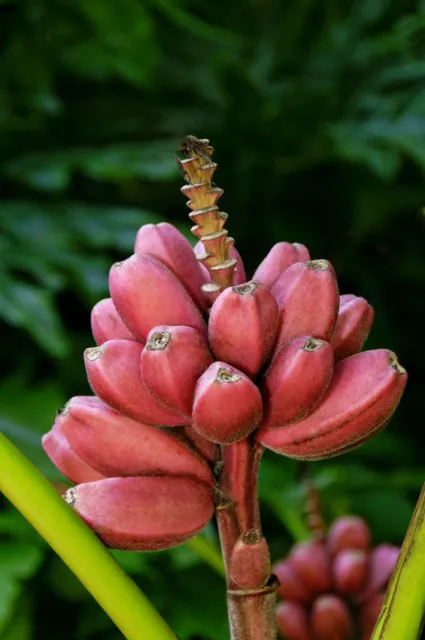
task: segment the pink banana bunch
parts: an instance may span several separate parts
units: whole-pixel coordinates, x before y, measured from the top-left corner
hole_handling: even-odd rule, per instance
[[[385,591],[398,558],[399,548],[385,542],[372,549],[369,528],[360,517],[344,516],[334,522],[325,538],[296,544],[285,559],[272,567],[280,582],[278,597],[283,600],[276,609],[276,618],[279,631],[285,640],[369,640],[384,601]]]
[[[128,549],[159,549],[178,544],[199,532],[213,516],[217,476],[213,474],[214,463],[219,460],[219,444],[228,447],[253,435],[259,445],[296,459],[319,460],[348,451],[385,427],[400,399],[408,376],[392,352],[382,349],[359,353],[372,325],[373,311],[364,298],[340,296],[334,271],[328,260],[311,260],[306,246],[284,242],[276,243],[249,281],[246,277],[243,263],[224,227],[228,215],[218,209],[217,201],[223,192],[211,182],[216,165],[211,159],[212,149],[204,139],[185,146],[186,158],[179,164],[188,183],[181,189],[187,197],[193,232],[199,241],[194,250],[178,229],[167,223],[144,225],[137,234],[134,255],[111,267],[109,278],[110,297],[96,304],[90,317],[96,346],[85,350],[84,358],[88,377],[94,396],[74,397],[56,419],[53,429],[43,437],[43,447],[57,467],[77,485],[66,494],[67,501],[109,546]]]

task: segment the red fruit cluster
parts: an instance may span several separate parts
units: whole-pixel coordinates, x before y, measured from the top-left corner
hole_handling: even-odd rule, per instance
[[[334,522],[325,539],[296,544],[287,558],[277,563],[272,569],[281,582],[278,595],[283,601],[277,607],[276,618],[279,631],[285,640],[369,640],[383,603],[385,591],[398,557],[399,548],[389,544],[382,544],[372,549],[369,530],[365,522],[359,517],[347,516],[338,519]]]
[[[68,500],[109,545],[140,549],[168,547],[196,534],[213,514],[213,480],[209,463],[215,460],[217,446],[240,442],[258,428],[256,438],[265,447],[297,459],[321,459],[344,452],[362,443],[385,426],[399,401],[408,377],[392,352],[382,349],[358,353],[371,327],[373,311],[363,298],[339,296],[335,273],[327,260],[311,260],[305,246],[283,242],[276,244],[247,283],[243,264],[223,226],[227,217],[215,204],[222,191],[210,183],[215,166],[203,157],[187,157],[183,170],[192,181],[182,189],[188,195],[194,234],[201,239],[194,251],[186,238],[170,224],[144,225],[137,234],[134,256],[112,266],[109,278],[110,298],[100,301],[92,311],[92,330],[97,346],[84,351],[85,365],[94,396],[72,398],[42,442],[47,453],[63,473],[79,484]]]

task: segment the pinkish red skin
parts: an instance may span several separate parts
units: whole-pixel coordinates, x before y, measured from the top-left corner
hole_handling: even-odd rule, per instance
[[[191,425],[186,425],[183,429],[184,433],[186,437],[189,441],[202,455],[208,462],[212,463],[216,462],[218,458],[219,450],[216,444],[208,440],[195,431]]]
[[[301,261],[305,262],[310,260],[310,255],[309,251],[306,246],[300,243],[295,242],[293,245],[295,247],[297,254],[297,261]]]
[[[213,514],[213,489],[208,485],[195,479],[184,477],[132,477],[130,478],[110,478],[96,482],[81,484],[67,492],[65,497],[74,509],[107,546],[117,549],[144,551],[160,550],[180,544],[194,536],[206,526]]]
[[[220,460],[222,467],[225,471],[220,478],[220,488],[234,503],[234,508],[236,517],[239,524],[240,531],[244,532],[255,527],[257,506],[252,502],[252,489],[253,481],[252,472],[253,464],[258,466],[262,453],[262,450],[252,446],[251,442],[246,438],[229,446],[221,447],[221,455]]]
[[[300,261],[306,261],[310,260],[309,252],[305,246],[297,243],[292,244],[288,242],[279,242],[273,246],[267,255],[258,267],[253,276],[253,280],[262,282],[269,289],[273,286],[283,272],[293,264]]]
[[[340,360],[348,357],[360,351],[370,332],[373,323],[374,315],[374,311],[364,298],[351,295],[341,295],[338,317],[334,331],[331,340],[331,344],[334,350],[335,360]]]
[[[389,581],[397,561],[399,553],[399,548],[389,543],[383,543],[374,548],[370,554],[370,566],[369,577],[364,590],[360,595],[359,600],[363,601],[368,598],[374,593],[386,587]]]
[[[303,606],[294,602],[287,601],[279,604],[276,610],[276,621],[279,632],[286,640],[313,640],[313,637],[310,631],[307,613]]]
[[[141,253],[148,254],[158,259],[170,269],[188,291],[195,302],[203,309],[208,308],[208,301],[201,288],[206,281],[189,241],[172,225],[168,223],[161,223],[157,225],[148,224],[141,227],[137,234],[135,245],[135,253]]]
[[[245,284],[226,289],[217,299],[211,308],[208,328],[210,346],[217,359],[225,361],[243,371],[252,378],[254,378],[272,350],[277,329],[278,315],[278,307],[273,297],[263,284],[252,281]]]
[[[163,263],[148,255],[138,252],[123,262],[114,264],[110,271],[109,284],[112,299],[117,310],[122,319],[134,337],[138,340],[144,342],[150,330],[160,324],[191,326],[206,336],[206,326],[197,307],[187,291],[176,277]]]
[[[243,440],[258,426],[262,416],[262,403],[260,391],[249,378],[241,371],[223,362],[218,361],[213,363],[199,379],[195,392],[192,416],[192,426],[200,434],[213,442],[224,444],[229,444]]]
[[[340,362],[335,365],[333,379],[323,398],[315,410],[307,418],[281,429],[260,429],[257,438],[266,447],[292,458],[309,460],[318,460],[338,455],[359,445],[384,427],[393,413],[400,399],[406,383],[407,375],[405,371],[396,361],[394,354],[383,349],[360,353]]]
[[[248,532],[239,538],[233,548],[230,563],[230,579],[241,588],[246,589],[253,589],[260,588],[265,585],[270,576],[270,558],[268,546],[266,540],[259,533],[252,530]]]
[[[290,555],[291,565],[296,571],[299,576],[301,582],[304,587],[314,593],[320,593],[326,591],[331,588],[332,584],[331,569],[330,561],[325,544],[321,541],[308,541],[297,543],[292,549]]]
[[[309,337],[301,337],[294,340],[275,357],[263,378],[262,391],[264,406],[264,412],[262,424],[262,428],[278,428],[307,416],[313,409],[325,392],[331,380],[333,371],[333,351],[329,343]]]
[[[278,335],[275,349],[276,353],[297,337],[309,335],[329,342],[336,323],[339,304],[339,294],[336,278],[330,263],[325,260],[314,260],[316,261],[300,262],[294,264],[284,271],[272,287],[271,292],[277,301],[280,313]]]
[[[60,416],[58,416],[52,429],[42,437],[42,447],[50,459],[63,475],[75,483],[86,482],[90,482],[102,479],[103,475],[91,467],[79,457],[71,447],[69,442],[63,433],[60,427]]]
[[[67,404],[63,413],[60,417],[61,428],[77,455],[94,469],[107,477],[144,475],[183,476],[195,477],[207,483],[213,484],[211,471],[206,461],[196,453],[187,441],[172,430],[164,430],[143,424],[116,412],[97,398],[97,404],[88,404],[85,397],[75,397]]]
[[[140,363],[143,346],[135,341],[121,340],[111,340],[96,348],[86,350],[84,356],[88,380],[95,394],[113,408],[136,420],[155,426],[175,426],[187,423],[187,419],[161,405],[149,392],[143,382],[140,367]]]
[[[277,594],[282,600],[293,600],[305,604],[310,603],[314,596],[313,592],[301,582],[299,575],[290,558],[288,558],[279,562],[272,567],[272,573],[276,575],[279,580],[280,584]]]
[[[194,393],[197,380],[213,361],[207,342],[199,332],[190,327],[161,325],[151,330],[147,338],[147,343],[141,354],[141,368],[143,381],[149,391],[159,402],[187,418],[191,416]]]
[[[114,339],[120,339],[133,340],[134,338],[121,319],[115,307],[111,298],[107,298],[98,302],[93,308],[91,314],[91,325],[92,331],[96,344],[100,345],[109,340]]]
[[[353,550],[368,551],[371,546],[371,535],[368,527],[364,520],[357,516],[348,516],[341,516],[333,522],[329,530],[327,537],[327,542],[330,553],[334,555],[345,549]]]
[[[233,245],[229,252],[229,259],[236,259],[236,265],[233,277],[233,285],[235,286],[243,284],[247,281],[243,260],[238,251]]]
[[[364,588],[368,577],[369,569],[369,557],[368,553],[363,551],[346,549],[337,554],[333,562],[333,576],[335,587],[340,593],[350,595],[356,595]]]
[[[315,640],[350,640],[352,637],[352,623],[350,613],[344,601],[332,594],[327,594],[321,596],[313,603],[310,620]]]
[[[385,592],[382,591],[371,595],[368,599],[362,606],[360,612],[360,626],[365,635],[365,640],[369,640],[371,634],[378,619],[385,599]]]

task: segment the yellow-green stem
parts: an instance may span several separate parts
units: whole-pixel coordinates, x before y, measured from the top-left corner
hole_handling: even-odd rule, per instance
[[[38,471],[7,439],[4,435],[0,433],[0,489],[6,496],[28,520],[82,582],[128,640],[177,640],[175,635],[137,586],[121,568],[108,551],[87,526],[67,505],[51,485]]]
[[[418,640],[423,625],[425,613],[425,484],[424,484],[413,516],[399,555],[398,561],[389,586],[381,613],[374,630],[371,640]]]

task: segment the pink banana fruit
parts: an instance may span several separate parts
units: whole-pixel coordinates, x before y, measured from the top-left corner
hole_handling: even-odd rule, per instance
[[[147,224],[141,227],[137,234],[134,252],[148,254],[158,259],[168,267],[186,288],[195,302],[203,309],[208,308],[208,300],[202,290],[202,286],[206,281],[190,243],[174,226],[168,223],[161,223],[157,225]]]
[[[138,340],[144,342],[150,330],[154,327],[162,324],[190,326],[206,335],[206,326],[197,307],[187,291],[176,277],[163,263],[148,255],[141,253],[136,253],[125,261],[112,266],[109,279],[111,296],[117,311],[132,334]]]
[[[347,549],[341,551],[335,558],[333,562],[333,574],[335,587],[340,593],[350,595],[358,594],[364,587],[368,576],[369,568],[369,559],[368,554],[364,551]]]
[[[261,282],[269,289],[273,286],[282,273],[293,264],[297,262],[310,260],[310,255],[307,248],[303,245],[298,243],[280,242],[272,247],[267,255],[258,267],[253,276],[253,280]]]
[[[262,428],[276,428],[301,419],[310,413],[325,392],[331,380],[333,371],[333,351],[329,343],[310,337],[301,337],[293,340],[288,346],[283,348],[274,359],[264,375],[262,386],[264,409]]]
[[[309,541],[297,543],[292,549],[290,556],[291,563],[298,575],[303,586],[307,589],[314,593],[320,593],[329,589],[332,581],[330,560],[325,545],[322,541]]]
[[[207,439],[202,436],[190,425],[183,426],[184,433],[189,442],[199,451],[208,462],[213,463],[218,460],[219,450],[216,444]]]
[[[77,483],[84,482],[90,482],[102,479],[104,476],[89,465],[78,456],[63,433],[60,424],[61,417],[59,414],[52,429],[42,437],[42,447],[50,459],[63,475],[73,482]]]
[[[212,485],[212,474],[206,461],[196,453],[187,441],[174,430],[166,430],[152,427],[122,415],[109,407],[97,398],[74,397],[67,404],[59,419],[62,430],[77,455],[90,466],[105,476],[147,476],[151,475],[172,476],[192,476]]]
[[[117,549],[147,551],[164,549],[182,543],[197,534],[206,525],[213,515],[213,490],[209,485],[198,480],[185,477],[129,477],[125,478],[109,478],[95,482],[80,484],[66,492],[65,499],[107,546]]]
[[[364,590],[360,596],[359,600],[363,601],[371,596],[373,593],[385,588],[391,576],[396,564],[399,555],[400,549],[392,544],[386,543],[382,543],[373,549],[370,554],[370,570],[367,582]]]
[[[303,606],[294,602],[287,601],[279,603],[279,604],[276,610],[276,621],[279,632],[286,640],[313,640],[313,637],[310,631],[307,613]]]
[[[143,346],[138,342],[126,340],[111,340],[98,347],[86,349],[84,356],[86,369],[89,382],[95,394],[113,408],[136,420],[156,426],[173,426],[187,424],[188,420],[163,406],[150,394],[143,381],[140,366],[141,357]]]
[[[315,640],[351,640],[353,631],[350,613],[347,606],[342,599],[337,596],[331,594],[327,594],[319,597],[313,604],[311,614],[311,624],[313,632],[313,636]]]
[[[278,597],[284,600],[294,600],[304,604],[310,603],[314,596],[313,592],[301,582],[299,575],[290,558],[288,558],[279,562],[272,567],[272,571],[277,577],[279,579],[280,585],[278,589]]]
[[[374,315],[374,310],[364,298],[351,295],[341,295],[338,317],[331,340],[331,344],[334,350],[335,360],[340,360],[348,357],[360,351],[370,332],[373,323]]]
[[[243,261],[241,256],[237,249],[233,245],[229,251],[229,259],[236,259],[236,265],[233,277],[233,285],[237,286],[242,284],[246,282],[247,280]]]
[[[233,548],[230,563],[230,579],[240,587],[244,589],[255,589],[260,588],[265,585],[270,576],[270,558],[268,546],[266,541],[259,531],[255,530],[249,530],[238,539]]]
[[[107,298],[98,302],[93,308],[91,314],[91,323],[92,331],[96,344],[100,345],[109,340],[114,339],[120,339],[133,340],[133,336],[122,321],[115,307],[111,298]]]
[[[272,287],[271,291],[278,304],[280,313],[276,352],[288,344],[296,337],[309,335],[329,342],[336,323],[339,304],[339,295],[337,282],[333,269],[327,260],[314,260],[314,261],[300,262],[294,264],[284,271]]]
[[[152,329],[148,335],[146,345],[142,352],[141,359],[141,368],[143,381],[150,393],[162,404],[188,418],[191,416],[194,393],[197,381],[204,371],[212,364],[213,360],[206,341],[200,333],[191,327],[162,325]]]
[[[199,379],[196,387],[192,415],[192,426],[200,434],[211,441],[222,444],[229,444],[243,440],[258,426],[262,416],[262,403],[260,391],[249,378],[241,371],[223,362],[217,361],[212,364]]]
[[[327,542],[330,553],[334,555],[345,549],[367,551],[371,548],[371,534],[364,520],[360,517],[347,515],[339,518],[332,523],[327,536]]]
[[[368,599],[362,606],[360,612],[360,621],[361,627],[364,633],[364,640],[370,640],[370,635],[373,630],[382,608],[385,598],[385,592],[383,591],[371,595]]]
[[[212,350],[217,359],[225,361],[243,371],[251,377],[255,377],[272,350],[278,324],[278,307],[273,297],[265,286],[255,280],[241,285],[226,289],[217,299],[211,308],[209,322],[209,342]]]
[[[391,417],[400,399],[407,380],[407,372],[399,364],[394,353],[382,349],[359,353],[336,364],[332,381],[322,400],[312,414],[300,421],[280,429],[261,429],[258,433],[258,440],[266,447],[295,459],[316,460],[338,455],[359,445],[383,428]]]

